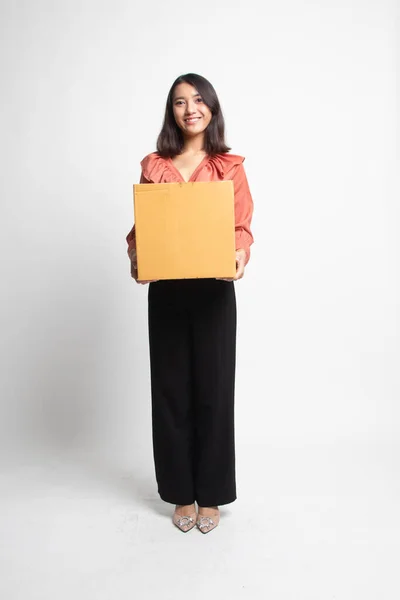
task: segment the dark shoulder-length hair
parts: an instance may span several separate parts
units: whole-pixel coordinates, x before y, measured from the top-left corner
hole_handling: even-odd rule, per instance
[[[184,141],[182,132],[176,123],[173,110],[174,89],[181,83],[187,83],[193,86],[201,96],[203,101],[208,107],[212,114],[211,120],[205,131],[204,149],[208,155],[215,155],[221,153],[229,152],[230,148],[225,144],[225,124],[220,104],[215,90],[211,83],[205,78],[200,75],[192,73],[188,73],[177,78],[172,85],[167,98],[164,120],[162,128],[157,140],[157,152],[162,156],[171,158],[181,153]]]

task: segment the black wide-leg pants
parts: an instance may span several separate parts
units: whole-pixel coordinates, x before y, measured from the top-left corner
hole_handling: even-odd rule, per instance
[[[234,417],[235,358],[236,350],[236,303],[234,283],[212,279],[189,279],[152,282],[149,287],[148,306],[152,403],[152,426],[155,469],[159,495],[163,500],[175,504],[190,504],[196,501],[201,507],[227,504],[236,500]]]

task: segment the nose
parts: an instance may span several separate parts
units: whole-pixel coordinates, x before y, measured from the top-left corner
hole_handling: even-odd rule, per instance
[[[191,115],[189,114],[193,114],[196,112],[195,103],[191,101],[190,100],[187,104],[186,109],[186,114]]]

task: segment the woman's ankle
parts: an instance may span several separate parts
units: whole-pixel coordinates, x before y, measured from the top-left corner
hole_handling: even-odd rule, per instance
[[[176,505],[175,508],[175,512],[176,512],[182,516],[188,515],[196,511],[194,503],[193,504],[185,505]]]
[[[218,506],[205,506],[207,507],[201,506],[199,505],[198,507],[199,513],[205,514],[207,513],[214,514],[218,512],[219,512],[219,510]]]

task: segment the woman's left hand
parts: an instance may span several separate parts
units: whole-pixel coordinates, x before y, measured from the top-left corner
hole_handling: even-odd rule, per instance
[[[226,281],[236,281],[240,279],[244,276],[245,265],[245,261],[246,253],[244,249],[240,249],[236,251],[236,274],[234,278],[217,278],[215,279]]]

